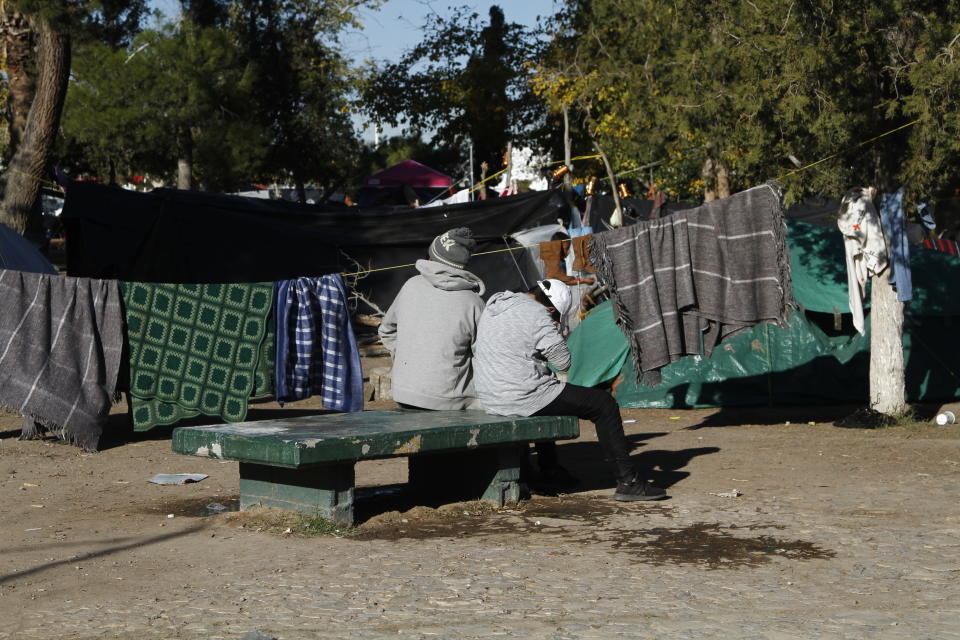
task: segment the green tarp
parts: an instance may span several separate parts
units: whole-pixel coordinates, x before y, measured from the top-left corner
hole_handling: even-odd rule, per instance
[[[593,386],[613,379],[617,376],[628,359],[629,348],[626,339],[615,323],[612,304],[608,301],[596,307],[571,333],[567,340],[572,362],[567,378],[572,383],[584,386]]]
[[[804,309],[827,313],[849,313],[847,290],[847,275],[842,237],[837,227],[827,227],[796,221],[788,221],[788,244],[790,249],[793,290],[795,298]],[[909,306],[909,314],[921,316],[945,316],[960,315],[960,292],[957,285],[960,281],[960,258],[948,254],[921,248],[911,248],[911,265],[914,285],[913,298]]]
[[[574,362],[567,380],[575,384],[592,387],[623,375],[615,393],[620,406],[672,408],[768,404],[866,403],[868,397],[869,345],[869,315],[866,335],[829,336],[801,312],[794,313],[789,327],[782,329],[770,324],[759,325],[719,345],[711,358],[687,357],[662,369],[662,383],[653,388],[637,384],[625,338],[615,324],[609,301],[597,307],[572,333],[568,340]],[[912,252],[914,299],[906,315],[904,344],[908,401],[942,401],[960,398],[960,342],[948,316],[960,315],[960,296],[947,294],[949,282],[960,282],[960,258],[921,249]],[[847,312],[846,274],[841,236],[834,229],[798,222],[789,223],[794,295],[803,308],[824,313]]]

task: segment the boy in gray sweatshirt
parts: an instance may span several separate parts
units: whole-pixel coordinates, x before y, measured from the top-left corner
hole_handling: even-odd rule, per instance
[[[382,343],[393,356],[392,391],[394,400],[404,408],[435,410],[461,410],[476,402],[473,380],[472,358],[477,324],[484,306],[481,296],[484,291],[483,281],[465,269],[476,243],[469,228],[455,228],[435,238],[428,249],[429,260],[418,260],[415,267],[420,273],[405,283],[382,320],[379,331]]]
[[[614,464],[618,483],[613,498],[622,501],[649,500],[667,497],[664,490],[651,484],[632,465],[617,402],[605,391],[561,382],[548,368],[548,363],[558,370],[565,371],[570,367],[570,354],[559,329],[559,320],[569,310],[571,298],[568,286],[557,280],[543,280],[526,293],[505,292],[494,294],[489,300],[480,320],[474,352],[474,370],[480,402],[487,412],[502,416],[573,415],[593,421],[605,457]],[[551,448],[538,447],[538,458],[547,452],[547,464],[556,468],[555,452],[549,456]]]

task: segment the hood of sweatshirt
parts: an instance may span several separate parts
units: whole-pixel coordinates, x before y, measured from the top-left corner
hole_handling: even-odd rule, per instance
[[[416,268],[423,277],[435,288],[448,291],[465,290],[475,290],[482,296],[486,290],[483,281],[471,272],[451,267],[435,261],[421,259],[416,262]]]
[[[485,313],[493,316],[497,316],[511,309],[520,305],[533,304],[542,308],[540,304],[524,293],[506,291],[499,292],[490,297],[485,308]]]

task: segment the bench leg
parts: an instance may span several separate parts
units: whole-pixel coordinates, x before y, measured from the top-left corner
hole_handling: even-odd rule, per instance
[[[409,482],[413,491],[417,494],[440,496],[445,498],[480,499],[500,507],[518,502],[527,492],[521,478],[521,469],[527,454],[527,444],[485,448],[472,451],[450,453],[417,455],[409,458]]]
[[[354,485],[355,481],[354,466],[352,462],[326,465],[298,470],[240,462],[240,508],[246,509],[256,506],[279,507],[312,515],[316,514],[344,526],[352,526],[354,519]]]

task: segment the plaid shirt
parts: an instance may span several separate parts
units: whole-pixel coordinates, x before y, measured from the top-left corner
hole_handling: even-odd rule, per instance
[[[275,287],[276,331],[276,395],[279,402],[303,399],[316,394],[320,395],[325,408],[340,411],[361,411],[363,407],[363,381],[358,349],[348,314],[346,290],[341,275],[334,274],[315,278],[304,277],[278,282]]]

